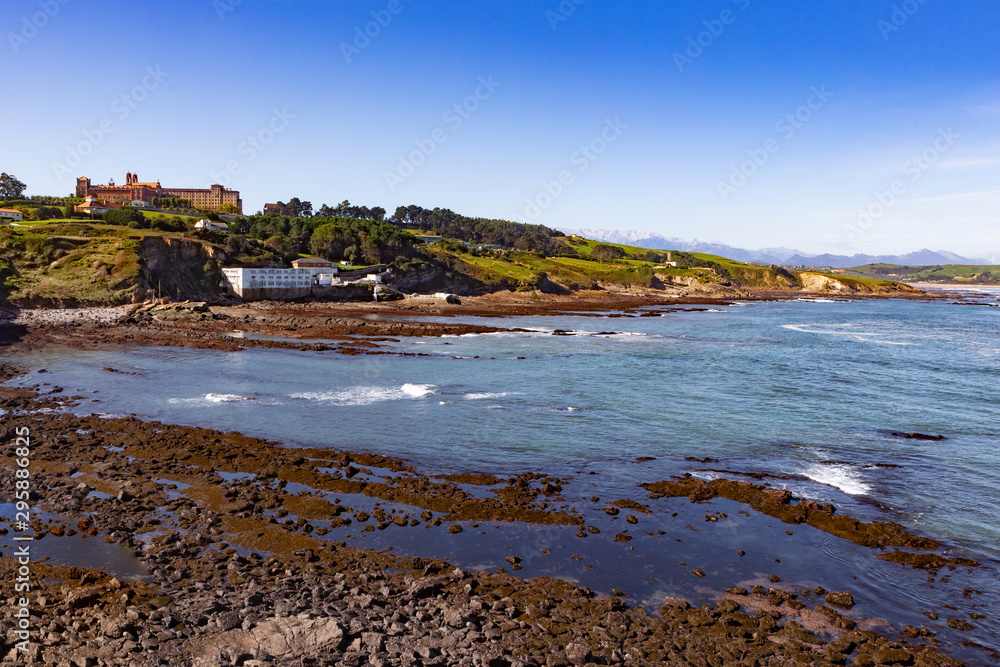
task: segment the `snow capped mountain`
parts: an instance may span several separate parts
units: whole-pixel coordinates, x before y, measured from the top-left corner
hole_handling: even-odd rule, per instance
[[[900,264],[914,266],[926,266],[944,264],[989,265],[991,261],[981,258],[967,258],[946,250],[933,251],[925,249],[901,255],[878,255],[856,254],[852,256],[827,254],[810,255],[794,249],[781,247],[752,250],[737,248],[720,243],[692,241],[632,230],[585,229],[559,229],[565,233],[577,233],[587,238],[605,242],[636,246],[642,248],[696,252],[717,255],[740,261],[795,266],[828,266],[834,268],[846,268],[873,263]]]

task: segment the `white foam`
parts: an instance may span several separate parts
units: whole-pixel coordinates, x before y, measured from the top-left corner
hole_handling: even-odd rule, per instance
[[[818,483],[837,488],[850,495],[866,495],[870,493],[870,487],[862,482],[857,472],[848,466],[840,465],[826,465],[818,464],[803,472],[805,476]]]
[[[201,397],[185,398],[172,398],[168,399],[168,403],[175,405],[182,405],[205,406],[233,402],[246,401],[252,399],[236,394],[208,393]]]
[[[249,400],[248,398],[237,394],[224,394],[208,393],[204,397],[206,401],[214,403],[233,402],[245,400]]]
[[[323,392],[307,392],[292,394],[290,398],[314,401],[327,404],[350,406],[360,406],[391,401],[421,399],[437,392],[434,385],[426,384],[414,384],[408,383],[397,387],[360,386]]]
[[[843,301],[833,299],[823,298],[797,298],[793,300],[798,302],[817,303],[837,303]]]
[[[519,392],[471,392],[464,395],[467,400],[481,400],[502,398],[513,395],[519,395]]]
[[[828,324],[824,325],[814,324],[784,324],[779,326],[796,332],[835,336],[848,336],[859,342],[889,345],[913,345],[909,342],[878,340],[886,334],[878,332],[855,330],[855,324],[846,323],[844,324]],[[813,328],[821,326],[839,328],[833,331],[828,328],[821,329]]]
[[[401,390],[407,395],[413,398],[421,398],[436,393],[435,385],[429,384],[419,384],[407,383],[402,386]]]

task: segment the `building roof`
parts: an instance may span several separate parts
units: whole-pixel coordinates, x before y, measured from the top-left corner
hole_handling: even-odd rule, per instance
[[[6,213],[10,213],[23,214],[23,212],[15,209],[12,209],[0,208],[0,212]]]
[[[299,258],[291,262],[293,266],[301,265],[310,266],[322,265],[323,266],[333,266],[333,262],[322,258],[313,258]]]

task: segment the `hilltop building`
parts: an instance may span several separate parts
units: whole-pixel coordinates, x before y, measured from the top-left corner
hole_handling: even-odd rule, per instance
[[[136,202],[142,202],[151,206],[155,198],[178,198],[190,201],[194,208],[209,210],[221,210],[228,205],[235,207],[237,213],[242,214],[242,201],[238,191],[225,188],[219,184],[213,184],[207,189],[177,188],[163,188],[159,182],[141,182],[136,174],[129,172],[126,176],[126,185],[115,185],[113,181],[106,185],[92,185],[90,178],[82,177],[77,179],[76,197],[84,198],[92,196],[109,204],[113,203],[132,205]]]

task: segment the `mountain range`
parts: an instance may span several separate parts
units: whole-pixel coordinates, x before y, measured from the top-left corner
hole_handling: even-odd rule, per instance
[[[740,261],[791,266],[828,266],[832,268],[846,268],[874,263],[899,264],[913,266],[929,266],[943,264],[988,265],[993,262],[982,258],[968,258],[945,250],[933,251],[926,249],[900,255],[879,255],[857,254],[849,256],[828,254],[812,255],[790,248],[778,247],[749,250],[713,242],[688,241],[674,237],[666,237],[656,234],[631,230],[585,229],[561,229],[565,234],[576,233],[593,240],[652,249],[675,250],[712,254]]]

